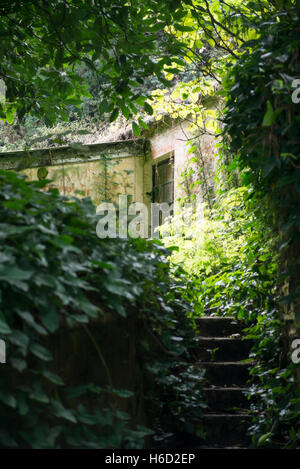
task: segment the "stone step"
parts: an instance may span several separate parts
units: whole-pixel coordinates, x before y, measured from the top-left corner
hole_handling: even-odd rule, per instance
[[[250,438],[247,434],[247,430],[251,421],[251,415],[244,413],[237,414],[227,413],[205,413],[203,417],[196,422],[192,422],[198,435],[202,435],[203,442],[206,446],[212,444],[219,447],[230,446],[247,446],[250,442]]]
[[[211,386],[203,388],[204,395],[209,411],[227,411],[238,412],[233,408],[238,408],[247,409],[248,405],[248,400],[246,395],[247,387],[229,387],[219,386],[217,387]]]
[[[253,341],[249,339],[238,338],[218,337],[210,337],[200,336],[196,339],[198,344],[197,355],[200,360],[207,361],[237,361],[242,360],[248,358],[250,350],[253,345]]]
[[[224,337],[229,336],[233,334],[240,334],[245,326],[240,321],[236,320],[232,317],[203,316],[195,320],[200,335],[210,337]]]
[[[223,386],[228,386],[232,385],[241,386],[245,386],[249,377],[249,369],[250,365],[249,363],[227,362],[200,362],[200,366],[206,370],[204,377],[208,385]]]

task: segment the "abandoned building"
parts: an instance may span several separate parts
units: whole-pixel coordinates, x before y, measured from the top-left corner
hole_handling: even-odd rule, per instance
[[[71,144],[67,146],[26,151],[0,152],[0,169],[21,170],[32,180],[37,179],[41,173],[41,168],[47,168],[44,172],[61,194],[90,197],[96,207],[102,201],[117,203],[118,195],[126,195],[129,202],[141,202],[146,205],[150,214],[151,202],[174,204],[184,194],[186,182],[181,184],[182,176],[189,162],[194,155],[189,152],[188,139],[188,123],[172,119],[167,116],[158,122],[154,120],[149,126],[149,130],[143,132],[141,138],[135,138],[132,132],[120,133],[120,138],[115,141],[87,145],[77,144]],[[215,169],[215,157],[216,149],[214,137],[204,134],[201,138],[202,153],[205,157],[197,164],[205,164],[207,173],[213,176]]]

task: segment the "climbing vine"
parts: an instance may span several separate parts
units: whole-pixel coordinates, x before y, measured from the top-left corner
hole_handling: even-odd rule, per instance
[[[260,414],[255,417],[251,430],[255,444],[285,447],[292,447],[299,444],[299,434],[297,428],[299,417],[299,395],[297,391],[295,367],[291,360],[290,340],[300,334],[294,322],[299,320],[299,238],[299,147],[298,143],[299,106],[293,98],[294,89],[293,82],[299,75],[300,70],[299,53],[299,3],[290,1],[284,5],[278,2],[279,9],[275,12],[270,12],[265,20],[257,29],[259,38],[248,41],[243,45],[243,54],[234,66],[227,73],[224,82],[227,99],[224,123],[224,144],[235,156],[235,165],[239,169],[243,184],[252,188],[252,204],[254,205],[263,200],[265,204],[264,214],[268,214],[269,225],[279,240],[277,248],[279,271],[276,281],[276,309],[267,309],[252,331],[258,341],[255,352],[258,357],[258,363],[251,374],[257,379],[252,391],[259,398],[254,407]]]
[[[138,448],[144,446],[146,437],[161,435],[189,422],[191,413],[199,413],[199,409],[185,393],[186,386],[192,386],[197,393],[201,393],[201,385],[192,372],[189,355],[194,345],[194,333],[186,318],[187,303],[182,300],[181,291],[184,287],[180,268],[175,276],[169,276],[170,269],[167,259],[169,252],[159,242],[142,239],[112,239],[100,240],[96,235],[95,208],[88,199],[68,199],[59,195],[57,190],[42,191],[48,180],[29,182],[16,173],[1,171],[0,176],[1,246],[0,287],[0,338],[6,342],[7,364],[1,364],[0,390],[0,446],[28,448]],[[119,325],[123,338],[132,331],[128,347],[123,353],[116,343],[112,351],[117,357],[118,373],[113,375],[111,358],[102,347],[111,329],[109,322]],[[127,370],[134,366],[131,382],[118,380],[123,368],[119,361],[128,358]],[[146,401],[146,418],[133,409],[145,408]],[[165,424],[157,424],[157,407]],[[174,373],[176,387],[170,378]],[[127,406],[123,402],[127,400],[132,403]]]

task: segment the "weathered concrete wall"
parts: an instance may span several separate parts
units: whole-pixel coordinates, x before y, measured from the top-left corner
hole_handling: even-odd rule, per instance
[[[181,192],[178,186],[181,174],[185,167],[188,161],[188,148],[186,144],[186,136],[184,135],[183,128],[179,125],[171,124],[171,127],[168,127],[161,133],[159,127],[150,139],[151,149],[151,157],[148,157],[145,163],[144,170],[144,179],[145,183],[144,188],[144,194],[151,192],[152,188],[152,169],[153,165],[171,156],[174,158],[174,201],[178,198]]]
[[[147,153],[148,143],[145,139],[134,140],[88,145],[73,145],[52,149],[34,150],[29,152],[21,151],[0,153],[0,168],[11,170],[20,170],[26,174],[30,180],[37,179],[37,172],[39,167],[46,167],[48,172],[47,179],[53,180],[53,185],[58,188],[61,193],[67,195],[89,196],[96,205],[103,200],[107,200],[117,202],[118,194],[124,194],[131,195],[133,200],[143,202],[142,185],[143,176],[142,172],[144,155]]]
[[[152,190],[152,167],[156,164],[171,156],[174,160],[174,195],[175,205],[178,198],[185,195],[185,186],[180,184],[184,172],[191,158],[196,155],[189,153],[189,149],[188,140],[190,136],[188,131],[189,123],[185,122],[167,121],[165,127],[161,123],[152,125],[151,134],[145,134],[150,141],[151,151],[145,159],[144,170],[144,199],[146,203],[150,203],[151,199],[149,195]],[[215,174],[216,168],[216,142],[214,136],[206,134],[200,137],[202,158],[198,158],[198,162],[192,165],[196,179],[201,166],[205,165],[205,172],[211,185],[214,184],[212,180]]]
[[[0,165],[1,169],[11,169],[18,170],[22,164],[26,167],[41,167],[71,163],[73,164],[98,160],[103,156],[120,159],[126,157],[141,156],[145,154],[149,146],[149,142],[145,139],[132,140],[120,141],[88,145],[74,144],[60,147],[26,151],[0,152]]]
[[[150,130],[143,133],[144,138],[123,140],[115,142],[87,145],[76,144],[52,149],[35,150],[28,152],[20,151],[0,153],[0,169],[22,170],[32,180],[37,179],[37,172],[39,167],[46,167],[48,171],[47,179],[51,179],[61,193],[66,195],[89,196],[97,206],[103,200],[117,202],[119,193],[131,196],[131,201],[142,202],[147,205],[149,214],[151,213],[152,191],[152,173],[154,165],[172,156],[174,163],[174,202],[185,193],[185,185],[179,186],[182,176],[192,155],[188,153],[189,123],[176,120],[167,117],[162,121],[151,123]],[[216,150],[214,137],[205,134],[201,139],[201,149],[203,158],[193,165],[196,173],[204,163],[206,174],[213,175],[215,170],[215,156]]]
[[[140,157],[127,157],[120,159],[116,158],[104,161],[99,160],[91,162],[53,166],[47,167],[48,171],[47,179],[52,180],[55,187],[57,187],[61,194],[66,195],[74,195],[90,197],[96,205],[104,200],[116,202],[118,193],[130,195],[134,198],[137,191],[136,187],[135,174],[136,159]],[[31,168],[24,171],[30,180],[37,179],[37,168]]]

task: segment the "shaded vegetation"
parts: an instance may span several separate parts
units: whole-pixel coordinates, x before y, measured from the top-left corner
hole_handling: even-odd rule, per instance
[[[300,405],[299,388],[295,373],[297,366],[291,362],[289,346],[277,301],[280,296],[280,253],[276,253],[280,244],[279,235],[275,236],[266,219],[261,217],[261,213],[266,213],[266,207],[253,207],[253,191],[243,187],[232,189],[219,197],[211,210],[207,208],[202,216],[189,209],[181,209],[175,217],[161,228],[161,233],[170,235],[163,238],[165,244],[179,247],[171,256],[173,266],[181,265],[189,275],[185,296],[193,307],[189,316],[194,319],[202,315],[223,316],[231,316],[244,322],[246,338],[254,339],[254,345],[249,355],[249,363],[253,363],[251,369],[248,396],[253,419],[248,431],[252,437],[252,447],[298,448],[300,435],[298,429]]]
[[[300,406],[298,386],[295,382],[296,378],[295,368],[290,357],[290,339],[300,335],[295,326],[299,320],[299,167],[299,149],[296,136],[299,123],[299,106],[293,99],[293,81],[299,72],[299,18],[300,12],[298,2],[289,2],[285,4],[278,3],[278,11],[270,13],[258,27],[259,38],[244,43],[243,53],[237,63],[229,72],[224,82],[227,98],[224,133],[224,143],[229,151],[235,155],[236,166],[241,173],[243,184],[252,188],[252,203],[254,207],[264,201],[266,208],[261,215],[270,214],[269,225],[278,238],[277,250],[278,255],[279,274],[276,280],[275,310],[269,307],[263,316],[257,318],[257,324],[252,331],[257,340],[255,351],[259,361],[252,374],[258,378],[258,384],[254,386],[254,391],[260,398],[255,409],[261,413],[254,420],[254,425],[251,429],[255,442],[275,447],[299,447],[299,416]],[[274,259],[275,247],[270,253]]]
[[[48,181],[29,183],[13,173],[0,172],[1,248],[1,302],[0,333],[7,343],[8,362],[1,372],[1,388],[0,395],[1,417],[0,441],[2,446],[43,448],[66,447],[140,447],[146,435],[158,432],[158,428],[132,427],[129,415],[117,409],[114,397],[129,398],[136,394],[135,383],[132,390],[114,389],[107,373],[106,386],[99,386],[99,382],[72,382],[72,376],[66,376],[67,383],[52,364],[53,358],[50,347],[58,330],[70,331],[79,327],[91,332],[97,325],[97,319],[108,314],[125,318],[132,313],[142,325],[141,330],[151,330],[150,343],[144,339],[138,348],[142,378],[145,384],[145,397],[148,401],[147,413],[159,411],[162,420],[164,415],[170,420],[172,416],[182,426],[192,412],[200,412],[194,401],[195,397],[185,394],[186,387],[194,386],[195,391],[199,384],[189,367],[189,352],[193,346],[193,332],[186,319],[187,304],[179,297],[183,286],[179,268],[177,277],[169,277],[168,252],[159,242],[152,242],[141,239],[123,240],[100,240],[95,233],[96,222],[93,205],[87,200],[65,199],[54,188],[48,192],[40,190]],[[97,396],[112,395],[103,409],[96,400],[92,408],[88,409],[81,403],[85,394]],[[102,371],[100,375],[102,381],[107,371],[99,343]],[[177,374],[175,387],[172,373]],[[160,419],[160,432],[165,429]],[[80,403],[73,399],[81,395]]]
[[[110,311],[123,317],[133,308],[157,335],[164,351],[173,351],[172,359],[146,363],[159,386],[149,389],[149,399],[162,415],[155,434],[159,438],[169,431],[167,416],[189,430],[189,412],[200,412],[201,392],[192,368],[181,369],[181,359],[193,342],[191,328],[192,318],[204,313],[234,316],[246,322],[248,336],[256,339],[250,358],[254,361],[250,391],[253,419],[249,429],[253,447],[299,448],[299,376],[290,359],[290,339],[299,336],[299,220],[299,103],[293,100],[295,79],[299,77],[299,1],[213,1],[153,2],[101,3],[101,16],[95,11],[93,2],[45,2],[30,2],[30,9],[22,1],[20,10],[13,1],[1,9],[3,42],[0,75],[7,83],[7,103],[1,103],[1,117],[10,123],[31,113],[51,124],[58,118],[67,119],[77,106],[82,114],[102,116],[112,123],[122,114],[125,119],[133,119],[133,132],[137,137],[145,127],[141,111],[149,115],[162,109],[177,117],[192,120],[192,148],[196,153],[199,140],[206,133],[219,136],[219,182],[204,219],[194,218],[192,212],[188,225],[175,217],[172,229],[184,237],[171,236],[166,242],[179,248],[172,255],[174,272],[165,258],[170,254],[157,243],[140,240],[99,241],[95,236],[91,206],[85,201],[65,201],[54,191],[42,193],[43,183],[28,184],[14,175],[1,174],[1,236],[3,240],[1,272],[2,308],[0,331],[11,347],[10,354],[15,373],[33,375],[30,385],[22,386],[12,395],[10,378],[3,379],[0,397],[4,424],[0,434],[2,446],[54,447],[61,444],[87,447],[140,445],[148,429],[129,430],[123,414],[119,414],[118,440],[103,440],[103,433],[80,428],[75,444],[69,433],[77,422],[97,424],[109,416],[109,429],[116,428],[114,409],[96,411],[94,419],[80,408],[68,407],[63,396],[64,384],[45,367],[52,358],[40,339],[56,332],[63,320],[68,325],[95,320],[101,312]],[[43,417],[44,408],[69,424],[50,425]],[[204,170],[199,181],[193,181],[190,191],[195,196],[199,186],[210,188]],[[216,93],[221,104],[207,112],[203,101]],[[63,390],[50,396],[44,384],[45,377]],[[161,90],[149,95],[157,81],[171,91]],[[188,275],[183,278],[177,263],[182,264]],[[35,359],[33,369],[27,360],[28,355]],[[66,24],[56,33],[63,16]],[[93,387],[95,393],[105,392]]]

